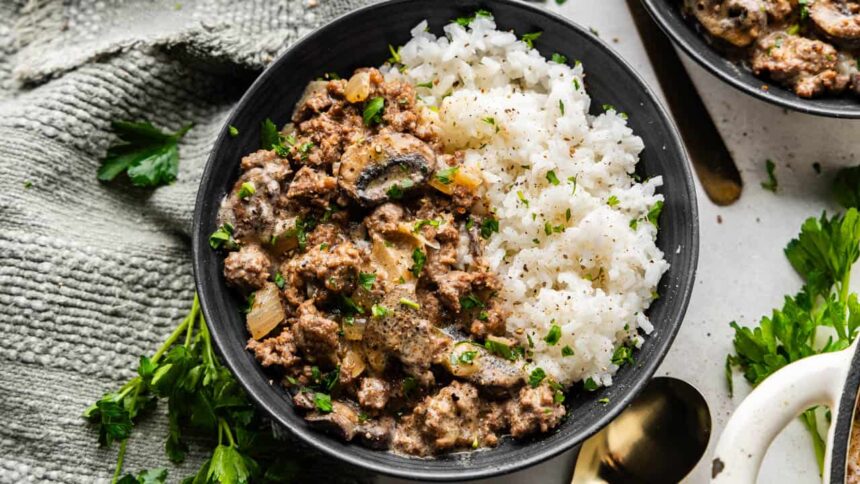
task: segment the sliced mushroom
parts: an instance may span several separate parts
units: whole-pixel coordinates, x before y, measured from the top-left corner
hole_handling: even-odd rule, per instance
[[[742,47],[749,45],[758,38],[766,26],[767,18],[767,8],[760,0],[685,0],[688,7],[706,30],[713,36],[726,41],[735,46]]]
[[[447,359],[443,362],[443,366],[454,376],[463,379],[493,392],[500,392],[521,386],[524,381],[524,376],[520,367],[513,362],[502,358],[491,353],[481,346],[470,342],[462,341],[453,346]]]
[[[819,31],[835,43],[845,47],[852,48],[860,46],[860,2],[853,0],[817,0],[809,5],[809,16]]]
[[[347,405],[337,401],[332,401],[332,412],[323,413],[316,411],[306,415],[305,419],[310,423],[324,431],[335,435],[346,441],[350,441],[355,436],[359,423],[359,418],[357,412]]]
[[[352,198],[364,206],[374,206],[402,196],[426,184],[435,167],[435,156],[433,150],[425,143],[412,135],[397,133],[386,133],[372,137],[361,143],[351,145],[344,154],[337,171],[338,185]]]

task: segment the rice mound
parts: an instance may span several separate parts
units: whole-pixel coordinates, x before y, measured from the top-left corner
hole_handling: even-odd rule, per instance
[[[438,37],[426,31],[426,21],[412,29],[412,39],[399,50],[402,64],[408,67],[401,72],[386,64],[383,69],[386,77],[408,80],[417,86],[417,93],[426,106],[426,115],[435,118],[447,151],[464,150],[464,164],[484,176],[483,186],[501,230],[490,238],[485,256],[503,284],[498,296],[510,314],[506,327],[527,349],[533,343],[533,359],[526,371],[539,367],[564,386],[589,379],[608,387],[619,366],[612,362],[615,351],[622,345],[639,347],[653,326],[644,312],[655,297],[657,284],[669,265],[655,244],[658,229],[647,220],[647,213],[664,197],[654,192],[663,183],[660,176],[639,183],[632,177],[644,142],[626,125],[627,116],[606,105],[601,116],[588,115],[591,100],[585,90],[583,66],[577,61],[572,66],[547,60],[511,33],[497,30],[492,17],[478,16],[467,28],[452,22],[444,28],[445,35]],[[554,324],[561,327],[561,340],[552,346],[543,341]]]

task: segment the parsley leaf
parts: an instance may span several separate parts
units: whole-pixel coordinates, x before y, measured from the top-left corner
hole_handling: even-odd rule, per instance
[[[458,17],[452,21],[463,27],[469,26],[477,17],[481,17],[492,18],[492,13],[486,10],[479,9],[472,16],[468,17]]]
[[[557,344],[561,337],[561,329],[557,324],[552,324],[550,329],[544,340],[549,346],[553,346]]]
[[[239,135],[239,130],[235,126],[231,125],[228,126],[228,131],[230,136],[235,138],[236,137]]]
[[[530,49],[534,47],[534,41],[538,39],[542,34],[539,30],[538,32],[528,33],[524,34],[521,39]]]
[[[436,180],[446,185],[453,183],[453,178],[459,170],[459,166],[453,166],[437,171],[435,175]]]
[[[661,199],[655,203],[649,210],[646,216],[647,220],[656,227],[659,227],[658,219],[659,219],[664,203]]]
[[[462,308],[466,310],[477,308],[482,308],[486,306],[475,294],[471,293],[467,295],[462,297],[461,297],[459,301]]]
[[[766,162],[766,169],[768,177],[768,181],[761,182],[761,187],[772,192],[776,192],[778,187],[778,182],[775,175],[775,165],[772,160],[768,159]]]
[[[324,393],[316,392],[314,395],[314,403],[317,409],[321,411],[326,413],[331,412],[333,408],[331,399],[330,395]]]
[[[573,349],[569,346],[564,346],[561,351],[562,356],[566,357],[568,356],[572,356],[575,354],[574,353]]]
[[[419,277],[421,273],[426,262],[426,254],[419,248],[415,248],[412,253],[412,259],[414,264],[410,270],[413,275],[417,278]]]
[[[516,355],[510,346],[506,344],[496,340],[491,339],[487,339],[484,345],[486,349],[490,352],[508,360],[512,361],[516,360]]]
[[[537,366],[530,374],[528,380],[529,385],[534,388],[540,385],[540,384],[546,377],[545,371],[541,368]]]
[[[371,290],[374,283],[377,277],[375,273],[367,273],[359,272],[359,286],[363,287],[366,290]]]
[[[236,248],[238,244],[232,237],[234,229],[232,225],[228,223],[224,223],[214,232],[209,236],[209,243],[211,248],[216,249],[223,247],[229,250]]]
[[[856,337],[860,326],[860,303],[856,294],[850,293],[851,268],[860,256],[860,214],[852,207],[843,215],[835,215],[829,219],[825,213],[819,218],[809,218],[802,224],[800,234],[787,245],[784,252],[790,263],[805,283],[797,295],[785,297],[782,307],[773,310],[770,316],[764,316],[756,327],[743,327],[732,321],[731,326],[735,332],[733,343],[735,353],[728,356],[725,375],[732,391],[732,367],[739,367],[747,381],[755,386],[779,369],[793,362],[811,355],[841,350],[848,347]],[[824,443],[818,430],[813,408],[805,411],[801,419],[811,433],[820,468],[823,464]],[[820,327],[825,327],[833,334],[825,343],[815,336]]]
[[[483,219],[480,225],[480,233],[481,237],[485,239],[489,239],[493,233],[499,233],[499,221],[492,217],[488,217]]]
[[[276,125],[267,117],[261,124],[261,148],[268,150],[273,149],[282,144],[281,137]]]
[[[546,177],[549,182],[553,185],[556,186],[560,184],[560,181],[557,176],[553,169],[551,170],[546,173]]]
[[[135,186],[150,188],[172,183],[176,178],[178,172],[179,160],[178,142],[193,125],[189,124],[174,133],[163,133],[147,121],[142,122],[113,122],[111,127],[121,142],[110,147],[97,173],[97,178],[102,181],[111,181],[124,171]]]
[[[560,64],[564,64],[567,62],[567,58],[565,56],[558,53],[553,53],[551,57],[551,61]]]
[[[366,105],[363,112],[363,121],[366,126],[373,126],[382,122],[382,115],[384,111],[384,107],[385,101],[383,97],[373,97]]]

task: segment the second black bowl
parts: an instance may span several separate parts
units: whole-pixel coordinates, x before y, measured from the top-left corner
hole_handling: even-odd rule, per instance
[[[674,43],[680,47],[687,55],[720,79],[735,88],[750,95],[781,107],[809,114],[838,118],[860,118],[860,100],[855,96],[844,95],[809,99],[799,97],[792,91],[755,76],[749,68],[742,66],[739,62],[728,59],[710,44],[702,33],[698,32],[694,24],[683,17],[681,10],[681,0],[641,0],[653,18]],[[762,85],[769,85],[767,90],[762,89]]]
[[[394,0],[357,10],[336,20],[296,43],[261,75],[237,105],[216,142],[198,191],[193,232],[193,262],[201,306],[223,358],[256,404],[295,435],[329,455],[379,473],[421,480],[466,480],[511,472],[537,463],[582,443],[612,420],[648,382],[668,350],[681,323],[692,290],[698,254],[698,221],[695,194],[686,156],[677,132],[655,97],[635,72],[602,42],[582,28],[548,12],[513,0],[481,1]],[[529,441],[505,440],[496,448],[429,459],[411,458],[349,444],[309,428],[302,416],[296,413],[285,390],[273,383],[245,347],[247,335],[239,301],[223,279],[223,255],[209,248],[208,235],[215,230],[219,203],[238,177],[240,157],[259,148],[259,125],[266,117],[284,125],[307,83],[329,71],[347,75],[357,67],[381,65],[388,56],[388,44],[401,45],[409,39],[409,31],[424,18],[436,34],[452,19],[474,13],[478,9],[491,10],[499,27],[522,33],[543,31],[535,46],[547,57],[555,51],[584,63],[594,113],[600,113],[602,104],[610,104],[630,115],[629,125],[646,143],[638,169],[641,176],[663,176],[665,201],[658,244],[671,266],[658,287],[660,297],[649,310],[655,329],[636,356],[637,364],[620,369],[612,386],[595,392],[573,391],[568,397],[570,417],[556,431]],[[227,124],[238,127],[238,137],[227,135]]]

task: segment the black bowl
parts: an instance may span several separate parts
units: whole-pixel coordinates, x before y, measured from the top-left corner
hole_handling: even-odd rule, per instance
[[[582,28],[546,11],[513,0],[440,2],[436,0],[394,0],[356,10],[315,31],[291,47],[260,76],[237,105],[226,124],[237,126],[240,134],[233,139],[224,127],[205,169],[197,197],[193,231],[193,262],[201,306],[224,360],[253,399],[270,416],[309,444],[332,456],[379,473],[424,480],[463,480],[504,474],[542,461],[578,445],[609,423],[647,383],[668,350],[683,319],[693,285],[698,253],[698,221],[695,194],[686,155],[673,124],[650,90],[633,69],[601,41]],[[244,349],[247,336],[239,300],[223,279],[223,255],[208,246],[208,236],[215,230],[218,205],[239,175],[239,158],[259,148],[259,125],[267,116],[280,125],[286,122],[306,83],[332,70],[346,76],[356,67],[381,65],[388,56],[388,44],[399,45],[409,40],[409,30],[426,18],[432,31],[440,34],[442,26],[454,18],[471,14],[479,8],[491,10],[500,26],[520,33],[543,31],[535,46],[547,57],[555,51],[584,63],[595,113],[606,103],[630,114],[630,125],[645,141],[646,147],[638,167],[641,176],[663,176],[665,201],[658,244],[672,265],[658,288],[660,296],[649,312],[656,328],[637,355],[637,364],[619,370],[613,386],[595,392],[573,391],[568,398],[571,417],[554,432],[530,441],[506,440],[496,448],[429,459],[408,458],[347,443],[312,429],[293,409],[288,395],[277,384],[273,385],[253,356]],[[608,397],[608,404],[598,402]]]
[[[681,10],[681,0],[641,0],[652,17],[662,29],[686,54],[723,81],[745,93],[781,107],[809,114],[846,119],[860,118],[860,100],[849,95],[825,97],[810,99],[801,98],[792,91],[755,76],[750,69],[733,60],[728,59],[710,44],[704,35],[697,30],[694,23],[683,17]],[[767,90],[762,89],[762,85],[769,85]]]

